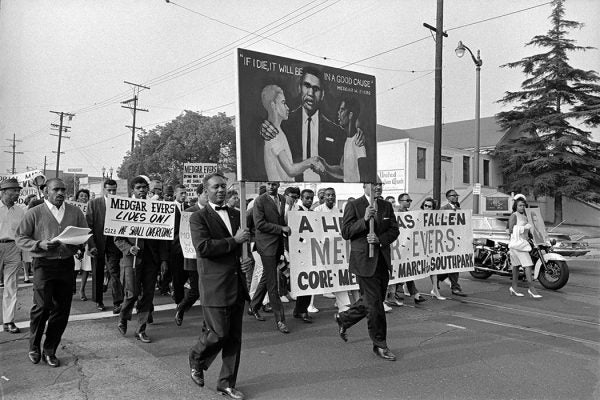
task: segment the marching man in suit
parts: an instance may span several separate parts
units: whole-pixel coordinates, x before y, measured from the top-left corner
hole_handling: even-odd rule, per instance
[[[347,329],[367,316],[369,335],[373,343],[373,350],[377,356],[389,361],[395,361],[396,357],[389,349],[386,342],[387,324],[383,304],[385,297],[391,269],[391,255],[390,244],[394,242],[399,235],[398,224],[391,204],[381,199],[382,183],[364,183],[364,190],[365,195],[354,201],[348,203],[344,210],[342,226],[342,237],[346,240],[351,240],[351,249],[349,261],[349,270],[357,276],[361,298],[346,311],[335,314],[340,337],[347,342]],[[374,233],[369,233],[369,221],[373,217],[375,221]],[[369,257],[369,245],[375,246],[374,257]],[[375,200],[376,204],[371,204],[371,194]]]
[[[190,227],[193,244],[197,252],[200,296],[204,318],[203,328],[197,343],[191,348],[189,356],[192,380],[199,386],[204,386],[204,370],[208,369],[220,350],[222,354],[222,366],[216,391],[233,399],[244,399],[244,394],[235,388],[240,358],[242,331],[242,320],[245,303],[249,299],[244,276],[241,270],[240,260],[243,243],[249,241],[249,230],[240,228],[240,212],[225,205],[227,189],[226,178],[217,173],[206,176],[203,180],[203,187],[208,196],[209,204],[204,208],[195,212],[190,218]]]

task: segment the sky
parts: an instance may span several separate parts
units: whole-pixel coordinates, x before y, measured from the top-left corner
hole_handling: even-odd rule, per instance
[[[17,138],[16,172],[43,167],[45,155],[49,171],[55,169],[58,138],[49,127],[59,119],[51,110],[76,114],[72,121],[64,120],[71,128],[61,147],[60,169],[83,168],[84,173],[100,177],[103,168],[117,170],[130,147],[132,114],[119,103],[134,96],[131,88],[124,81],[143,84],[151,89],[141,91],[139,106],[150,111],[137,113],[136,125],[149,129],[174,119],[186,109],[209,115],[221,112],[236,115],[236,97],[234,48],[238,47],[375,75],[377,83],[377,123],[402,129],[434,125],[434,88],[435,40],[422,23],[436,24],[436,0],[291,0],[237,1],[179,0],[168,3],[164,0],[0,0],[0,145],[4,151],[11,151],[13,133]],[[481,49],[481,117],[488,117],[508,108],[497,103],[506,90],[517,91],[525,77],[519,70],[500,68],[502,64],[518,60],[540,50],[524,46],[533,36],[546,33],[549,28],[550,3],[538,0],[446,0],[444,6],[444,29],[448,34],[443,43],[443,122],[450,122],[473,119],[475,114],[475,66],[468,56],[458,58],[454,51],[460,39],[474,51]],[[566,0],[566,18],[585,23],[585,27],[570,34],[578,45],[600,47],[600,3],[596,0]],[[600,70],[600,51],[570,54],[572,66],[586,70]],[[11,168],[12,154],[0,152],[0,175]],[[600,140],[596,129],[593,138]]]

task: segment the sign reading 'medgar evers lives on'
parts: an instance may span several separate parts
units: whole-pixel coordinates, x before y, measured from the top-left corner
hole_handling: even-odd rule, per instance
[[[114,196],[111,196],[106,199],[106,210],[104,234],[111,236],[119,236],[137,238],[167,240],[172,240],[174,236],[174,224],[176,208],[176,204],[172,202],[130,198]]]
[[[400,234],[397,240],[391,246],[392,271],[390,275],[390,284],[425,278],[431,275],[453,272],[470,271],[474,269],[471,218],[471,209],[462,211],[416,211],[396,213]],[[291,273],[290,277],[292,294],[297,296],[358,289],[356,277],[348,270],[348,262],[351,249],[350,241],[346,241],[341,237],[342,216],[329,213],[307,212],[300,211],[289,213],[288,219],[292,232],[289,238],[289,248]]]

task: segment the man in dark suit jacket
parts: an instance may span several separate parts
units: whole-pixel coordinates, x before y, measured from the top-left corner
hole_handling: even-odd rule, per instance
[[[364,187],[365,195],[354,201],[348,203],[345,208],[342,224],[342,237],[346,240],[351,240],[351,249],[349,263],[349,270],[356,275],[360,290],[361,298],[353,304],[346,312],[336,313],[335,318],[339,327],[339,333],[343,340],[347,341],[346,330],[367,316],[369,334],[373,344],[373,351],[380,357],[394,362],[396,358],[386,345],[387,324],[383,304],[385,297],[391,269],[391,257],[390,244],[396,240],[399,234],[398,224],[391,204],[380,199],[382,188],[381,183],[371,184],[366,183]],[[369,221],[373,217],[375,222],[374,234],[369,233]],[[373,257],[369,257],[369,245],[373,245],[375,249]],[[376,206],[370,204],[371,192],[376,202]]]
[[[234,399],[243,399],[243,394],[235,388],[241,351],[242,320],[245,301],[249,298],[241,269],[240,260],[242,245],[249,240],[249,232],[240,228],[240,212],[225,206],[227,186],[226,179],[217,172],[206,176],[203,180],[204,191],[208,194],[209,204],[204,208],[195,212],[190,219],[190,225],[192,240],[198,256],[198,268],[201,302],[203,308],[204,320],[202,331],[197,343],[192,347],[189,356],[192,380],[200,386],[204,385],[204,370],[208,369],[220,350],[222,352],[222,366],[217,386],[217,391]]]
[[[463,292],[461,287],[458,281],[459,279],[459,272],[453,272],[455,273],[443,274],[438,275],[438,282],[445,281],[447,277],[450,281],[452,294],[462,297],[468,296]],[[455,211],[460,210],[460,206],[458,193],[454,189],[450,189],[445,193],[448,203],[440,207],[440,210],[451,210]]]
[[[93,263],[93,297],[97,304],[97,309],[103,309],[103,290],[104,270],[106,265],[110,278],[111,290],[113,302],[113,314],[119,314],[124,297],[119,261],[121,257],[121,252],[114,244],[114,237],[104,235],[104,224],[106,212],[106,197],[102,196],[89,201],[86,216],[87,223],[92,232],[92,236],[89,241],[89,247]],[[111,179],[104,181],[104,186],[105,195],[115,195],[117,190],[117,182]]]
[[[279,182],[267,182],[267,192],[256,199],[253,208],[253,218],[255,226],[255,242],[257,251],[261,257],[263,265],[263,273],[255,293],[250,304],[249,314],[254,315],[257,320],[264,321],[263,317],[257,312],[262,302],[267,291],[270,303],[274,313],[278,330],[283,333],[290,333],[285,321],[284,308],[279,296],[277,273],[277,265],[284,252],[284,235],[288,236],[291,230],[285,221],[285,207],[286,203],[284,197],[277,193]]]

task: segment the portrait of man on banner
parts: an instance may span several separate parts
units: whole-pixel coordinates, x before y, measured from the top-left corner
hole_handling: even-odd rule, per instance
[[[343,70],[240,49],[238,53],[239,118],[238,141],[238,176],[247,181],[360,182],[372,180],[376,175],[375,98],[375,77]]]

